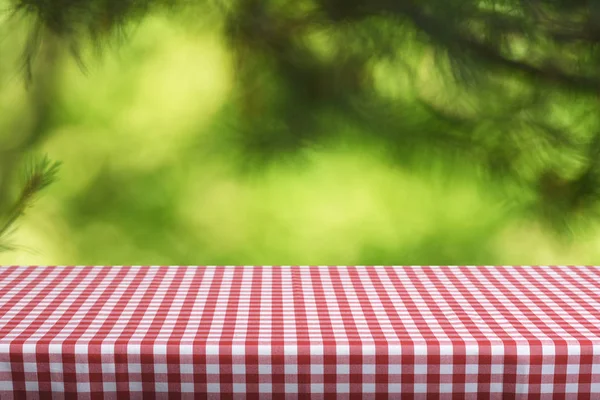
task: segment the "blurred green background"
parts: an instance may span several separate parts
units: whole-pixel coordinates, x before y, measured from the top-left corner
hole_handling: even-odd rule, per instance
[[[47,113],[37,128],[39,139],[30,149],[32,154],[46,154],[62,163],[57,182],[51,185],[18,222],[11,239],[18,249],[0,254],[0,264],[117,264],[370,264],[595,264],[600,258],[600,231],[594,224],[568,238],[558,237],[525,212],[521,200],[529,195],[492,180],[467,161],[461,163],[423,152],[415,154],[417,168],[401,168],[385,143],[364,138],[357,127],[342,123],[323,124],[321,128],[334,130],[325,141],[262,164],[246,158],[232,142],[236,117],[230,107],[236,94],[232,54],[217,26],[220,21],[206,17],[202,22],[176,14],[152,14],[136,24],[129,38],[97,57],[89,45],[83,49],[89,62],[84,72],[67,52],[58,53],[49,72],[42,62],[38,75],[47,74],[49,89]],[[6,151],[19,146],[24,131],[31,129],[34,89],[26,87],[17,67],[28,27],[24,22],[9,22],[4,15],[0,45],[0,146]],[[382,65],[377,69],[380,91],[394,93],[397,77]]]

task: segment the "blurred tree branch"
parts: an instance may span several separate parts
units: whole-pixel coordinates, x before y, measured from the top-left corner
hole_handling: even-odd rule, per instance
[[[41,158],[31,155],[47,134],[51,123],[53,106],[57,83],[56,76],[61,49],[60,42],[52,35],[44,35],[44,25],[37,23],[27,39],[27,45],[22,58],[28,92],[28,106],[25,124],[18,123],[16,129],[6,134],[15,136],[14,144],[6,149],[0,148],[0,251],[14,248],[8,243],[8,237],[12,232],[17,221],[34,202],[40,192],[55,180],[60,163],[50,161],[46,156]],[[35,54],[38,62],[35,66],[32,64]],[[24,169],[24,176],[18,176]]]
[[[295,2],[268,0],[234,0],[217,4],[224,21],[224,34],[237,59],[240,122],[233,139],[251,152],[275,154],[287,152],[317,141],[324,133],[319,127],[325,115],[343,115],[403,153],[433,148],[456,154],[501,175],[509,175],[521,184],[536,191],[540,200],[534,207],[550,210],[554,219],[566,220],[572,213],[580,214],[582,201],[593,210],[598,199],[600,168],[591,153],[600,124],[598,95],[600,85],[600,1],[594,0],[299,0]],[[15,11],[37,17],[30,41],[25,51],[26,71],[30,66],[42,35],[52,35],[62,41],[78,59],[78,49],[86,39],[100,45],[115,32],[124,32],[127,23],[161,7],[177,8],[184,5],[184,0],[12,0]],[[433,49],[436,54],[436,64],[430,66],[444,78],[448,88],[456,89],[465,100],[465,106],[447,99],[449,94],[441,92],[426,98],[418,94],[412,103],[379,96],[372,78],[373,65],[383,60],[399,60],[407,64],[427,56]],[[593,109],[585,139],[575,135],[581,120],[559,125],[551,111],[555,107]],[[562,161],[572,153],[585,160],[575,174]],[[418,72],[405,68],[412,84],[424,86],[429,82],[418,82]],[[311,37],[316,32],[326,33],[320,50]],[[570,193],[568,202],[548,193]],[[207,2],[200,5],[199,10],[214,6]]]

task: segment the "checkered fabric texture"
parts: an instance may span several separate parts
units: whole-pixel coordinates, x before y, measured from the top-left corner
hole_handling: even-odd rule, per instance
[[[489,399],[544,398],[600,399],[600,267],[313,267],[285,266],[275,267],[0,267],[0,399],[180,399],[194,398],[315,399],[346,398],[355,399]]]

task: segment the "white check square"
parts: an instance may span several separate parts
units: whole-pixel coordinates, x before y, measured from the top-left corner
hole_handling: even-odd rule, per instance
[[[164,374],[168,373],[168,369],[167,364],[155,364],[154,367],[154,372],[156,373],[160,373]]]
[[[259,389],[260,393],[272,393],[272,384],[270,383],[259,383]]]
[[[349,383],[337,383],[336,389],[338,393],[350,393],[350,387]]]
[[[318,383],[312,383],[311,385],[311,389],[312,393],[323,393],[324,391],[324,384]]]
[[[209,374],[219,374],[220,370],[220,366],[216,364],[207,364],[206,367],[206,373]]]
[[[293,375],[298,373],[298,366],[296,365],[290,364],[285,366],[284,368],[285,374],[289,374]]]
[[[220,384],[218,383],[208,383],[207,386],[207,392],[210,393],[220,393]]]
[[[427,384],[417,383],[419,384],[414,384],[414,392],[417,393],[426,393],[427,391]]]
[[[181,389],[182,393],[193,393],[195,392],[193,383],[187,383],[183,382],[185,383],[181,383]]]
[[[244,383],[234,383],[233,386],[233,392],[236,393],[246,393],[246,384]]]
[[[321,364],[314,364],[310,366],[311,372],[311,374],[316,375],[320,375],[324,373],[324,366]]]
[[[389,383],[388,386],[388,392],[391,393],[401,393],[401,384],[397,383]]]
[[[105,373],[115,373],[115,365],[111,363],[103,363],[102,366],[102,372]]]
[[[453,365],[451,364],[441,364],[439,368],[441,376],[442,375],[451,375],[453,372]]]
[[[23,368],[24,372],[32,373],[36,373],[37,371],[37,364],[35,363],[26,362],[24,363],[23,364]],[[10,372],[10,369],[7,371]]]
[[[476,383],[466,383],[465,386],[465,392],[468,393],[476,393],[478,390],[478,384]]]
[[[579,385],[576,383],[569,383],[565,384],[565,392],[568,393],[578,393],[579,389]]]
[[[375,393],[376,385],[373,383],[363,383],[362,387],[363,393]]]
[[[166,382],[156,382],[155,385],[155,391],[159,393],[167,393],[169,392],[168,383]]]
[[[128,372],[131,373],[141,373],[142,370],[141,365],[142,364],[134,363],[129,363],[128,366]]]
[[[419,364],[415,364],[414,367],[414,374],[422,375],[427,374],[427,365]]]
[[[194,368],[192,364],[181,364],[180,367],[180,373],[186,375],[193,374],[194,370]]]
[[[286,383],[285,386],[285,392],[288,393],[298,393],[298,384],[294,383]]]

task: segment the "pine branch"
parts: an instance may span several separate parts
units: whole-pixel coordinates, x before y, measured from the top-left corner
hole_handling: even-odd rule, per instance
[[[40,159],[32,161],[27,167],[25,172],[26,178],[25,183],[15,203],[10,209],[0,227],[0,252],[12,250],[13,246],[5,242],[6,236],[10,233],[10,229],[19,218],[25,214],[26,210],[32,206],[40,192],[54,182],[60,166],[60,162],[51,162],[46,156]]]

